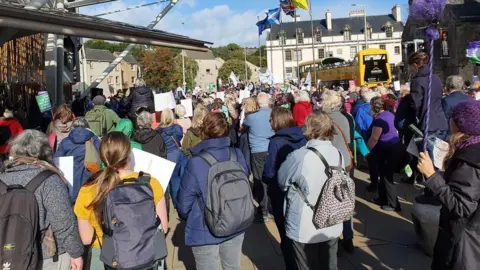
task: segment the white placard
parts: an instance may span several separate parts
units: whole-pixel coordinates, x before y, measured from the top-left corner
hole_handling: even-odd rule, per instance
[[[220,98],[223,102],[225,98],[225,93],[223,92],[217,92],[216,94],[216,98]]]
[[[136,172],[143,172],[148,173],[159,181],[164,191],[166,191],[167,188],[172,175],[176,164],[170,161],[144,151],[133,148],[132,151],[133,155],[133,159],[131,162],[132,169]]]
[[[63,175],[67,181],[68,185],[69,193],[71,197],[73,196],[73,192],[74,172],[74,157],[72,156],[68,156],[64,157],[58,157],[54,159],[55,164],[59,170],[63,173]]]
[[[443,166],[444,160],[449,151],[449,143],[437,138],[435,138],[434,146],[433,151],[433,162],[435,167],[441,170],[443,169]]]
[[[394,90],[396,91],[400,91],[401,88],[400,81],[394,81]]]
[[[164,93],[156,94],[154,96],[155,111],[159,112],[166,108],[170,109],[174,109],[176,106],[176,102],[173,94],[172,91]]]
[[[250,96],[250,91],[246,90],[240,90],[239,92],[239,96],[238,100],[239,104],[242,104],[244,98],[249,98]]]
[[[193,110],[192,99],[183,99],[185,100],[181,100],[181,104],[185,107],[186,114],[185,117],[193,117]]]

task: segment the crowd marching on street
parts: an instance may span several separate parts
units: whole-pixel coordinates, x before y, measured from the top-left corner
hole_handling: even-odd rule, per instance
[[[458,76],[448,77],[444,83],[434,74],[429,97],[429,55],[418,51],[407,59],[414,76],[397,92],[392,85],[354,86],[349,88],[299,85],[286,81],[283,85],[247,87],[247,82],[223,87],[217,91],[174,91],[177,107],[155,112],[154,93],[140,78],[127,98],[121,93],[109,98],[99,94],[82,100],[79,95],[72,103],[58,106],[49,125],[41,130],[23,129],[20,119],[11,108],[3,108],[0,123],[0,152],[2,163],[0,175],[0,252],[0,269],[59,269],[164,269],[164,260],[167,256],[165,235],[169,233],[169,212],[176,211],[185,227],[184,241],[193,253],[197,270],[229,269],[241,269],[241,257],[245,231],[254,223],[274,221],[280,235],[280,244],[286,270],[337,269],[337,253],[354,253],[353,219],[355,203],[354,170],[366,170],[370,176],[368,191],[378,195],[374,201],[385,211],[403,211],[397,195],[394,174],[404,173],[406,182],[424,187],[423,195],[417,198],[418,203],[441,205],[440,227],[433,255],[432,269],[480,269],[480,205],[480,100],[480,82],[471,85]],[[141,150],[176,163],[168,187],[164,189],[157,179],[145,172],[133,171],[132,149]],[[71,156],[74,160],[73,183],[70,191],[54,159]],[[436,138],[448,142],[449,147],[441,167],[434,165],[434,148]],[[187,108],[180,102],[185,99],[192,99],[194,117],[186,117]],[[422,137],[426,132],[429,140],[427,151],[423,151]]]

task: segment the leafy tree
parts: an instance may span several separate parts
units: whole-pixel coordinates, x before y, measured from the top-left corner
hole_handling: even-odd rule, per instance
[[[195,88],[196,84],[195,79],[197,75],[199,68],[198,64],[194,59],[187,57],[185,57],[185,77],[186,85],[187,89],[191,89]],[[176,65],[175,74],[177,87],[183,85],[183,78],[182,61],[182,57],[179,53],[175,58],[175,67]]]
[[[238,51],[236,50],[240,50],[243,48],[239,46],[239,45],[235,43],[231,43],[226,46],[226,47],[229,52]]]
[[[144,52],[142,58],[140,62],[143,69],[143,77],[147,85],[154,88],[158,88],[162,92],[167,92],[176,87],[176,84],[178,80],[177,75],[177,68],[174,59],[170,50],[166,48],[158,47],[153,50]]]
[[[227,82],[232,71],[233,71],[236,76],[241,80],[245,80],[245,65],[244,61],[239,60],[235,59],[231,59],[231,60],[226,61],[219,70],[218,76],[222,79],[223,82]],[[248,66],[247,69],[247,75],[250,79],[252,72]]]
[[[97,49],[108,50],[113,53],[114,52],[122,52],[128,47],[129,43],[117,43],[109,42],[102,40],[101,40],[92,39],[85,42],[84,45],[86,48]],[[137,45],[132,49],[131,53],[135,58],[139,59],[142,55],[145,50],[145,46],[141,45]]]

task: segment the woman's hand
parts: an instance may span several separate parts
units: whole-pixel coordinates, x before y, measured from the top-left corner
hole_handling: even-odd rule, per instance
[[[430,178],[434,173],[435,175],[435,169],[432,161],[430,158],[429,154],[426,152],[421,152],[419,158],[418,166],[417,166],[419,170],[426,178]]]

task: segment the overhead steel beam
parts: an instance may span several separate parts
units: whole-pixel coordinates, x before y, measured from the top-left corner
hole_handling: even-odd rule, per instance
[[[75,8],[88,6],[98,4],[112,2],[117,0],[78,0],[80,1],[70,2],[66,2],[65,4],[65,8],[69,9],[71,8]]]

